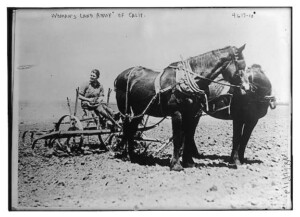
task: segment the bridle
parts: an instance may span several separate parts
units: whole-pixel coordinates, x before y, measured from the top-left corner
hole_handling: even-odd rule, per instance
[[[241,83],[240,84],[240,85],[236,85],[240,87],[242,86],[242,84],[241,86],[243,79],[243,78],[245,75],[245,71],[244,67],[242,70],[240,67],[239,60],[239,56],[238,56],[239,54],[235,52],[232,53],[234,54],[230,56],[232,56],[231,61],[232,62],[234,63],[236,70],[235,74],[234,74],[233,78],[238,78]]]
[[[249,79],[250,90],[252,93],[256,93],[255,92],[258,88],[254,83],[254,75],[253,70],[251,70],[251,75],[252,79],[251,83]]]
[[[230,86],[235,88],[239,88],[243,87],[241,86],[244,75],[244,69],[240,69],[239,62],[238,64],[239,59],[238,54],[234,53],[230,55],[230,60],[225,61],[225,63],[227,62],[226,66],[222,69],[222,68],[219,70],[227,70],[228,67],[232,64],[234,64],[236,69],[235,74],[233,76],[234,81],[237,78],[241,83],[239,85],[231,84],[226,84],[214,81],[209,79],[210,81],[214,83],[218,83],[226,86]],[[204,77],[203,79],[205,79]]]

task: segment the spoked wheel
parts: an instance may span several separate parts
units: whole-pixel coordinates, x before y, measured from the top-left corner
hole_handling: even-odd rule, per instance
[[[120,143],[122,139],[122,132],[117,132],[119,133],[112,133],[109,137],[107,145],[108,150],[114,152],[120,151],[125,148],[123,147],[121,147]]]
[[[105,138],[102,139],[100,135],[90,135],[85,138],[85,140],[84,144],[87,144],[88,147],[84,148],[84,149],[94,152],[96,152],[100,151],[99,148],[103,149],[104,146],[101,144],[104,144],[105,140]],[[84,130],[88,131],[91,130],[102,130],[103,127],[100,125],[103,125],[104,122],[101,120],[100,121],[98,116],[94,114],[89,120],[85,122]],[[99,145],[99,141],[100,143],[100,148]]]
[[[83,144],[84,139],[83,135],[82,135],[78,137],[60,138],[53,139],[47,143],[51,143],[50,146],[53,145],[57,146],[56,149],[61,150],[59,151],[71,153],[75,150],[80,150]],[[70,131],[83,130],[83,128],[82,124],[79,119],[75,116],[71,115],[65,115],[60,118],[55,127],[55,131],[62,131],[60,132],[66,131]]]
[[[114,124],[107,120],[106,119],[105,124],[100,125],[100,129],[101,129],[103,133],[102,133],[98,136],[102,147],[108,150],[113,151],[114,147],[117,143],[119,140],[121,132],[118,132],[119,130]]]

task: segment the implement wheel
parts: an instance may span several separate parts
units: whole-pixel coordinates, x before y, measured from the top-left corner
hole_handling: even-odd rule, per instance
[[[83,128],[82,124],[79,119],[75,116],[71,115],[63,115],[56,124],[55,127],[55,131],[70,131],[83,130]],[[73,148],[77,146],[80,148],[82,147],[84,139],[83,135],[82,134],[79,138],[77,137],[64,138],[52,139],[54,140],[50,142],[53,144],[57,144],[62,150],[65,150],[70,153]]]

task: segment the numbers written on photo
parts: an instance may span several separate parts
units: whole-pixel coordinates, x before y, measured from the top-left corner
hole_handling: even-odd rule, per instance
[[[244,18],[254,18],[256,13],[255,11],[251,13],[244,13],[246,12],[240,13],[234,13],[236,12],[232,13],[232,17],[235,18],[239,19]]]

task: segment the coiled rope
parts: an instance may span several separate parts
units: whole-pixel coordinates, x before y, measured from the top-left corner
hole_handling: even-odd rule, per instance
[[[199,75],[193,72],[191,68],[189,63],[186,61],[182,61],[182,66],[184,67],[172,66],[168,66],[168,67],[176,69],[181,69],[185,72],[187,79],[189,87],[195,92],[204,96],[205,98],[207,112],[209,109],[207,95],[206,96],[205,91],[200,89],[196,83],[194,78],[191,77],[192,75],[201,79],[207,80],[211,82],[220,84],[225,86],[236,87],[234,88],[239,88],[242,86],[238,85],[227,84],[220,82],[218,82],[208,78]],[[134,119],[139,118],[145,115],[145,114],[156,99],[158,95],[169,90],[173,89],[178,83],[176,81],[176,83],[158,91],[152,98],[145,108],[141,114],[137,115],[130,115],[128,109],[129,104],[128,100],[129,96],[129,86],[130,78],[132,74],[136,69],[140,67],[141,66],[137,66],[132,68],[128,75],[126,89],[125,110],[125,114],[121,114],[121,116],[130,118],[131,120]],[[226,65],[227,68],[230,62]]]

